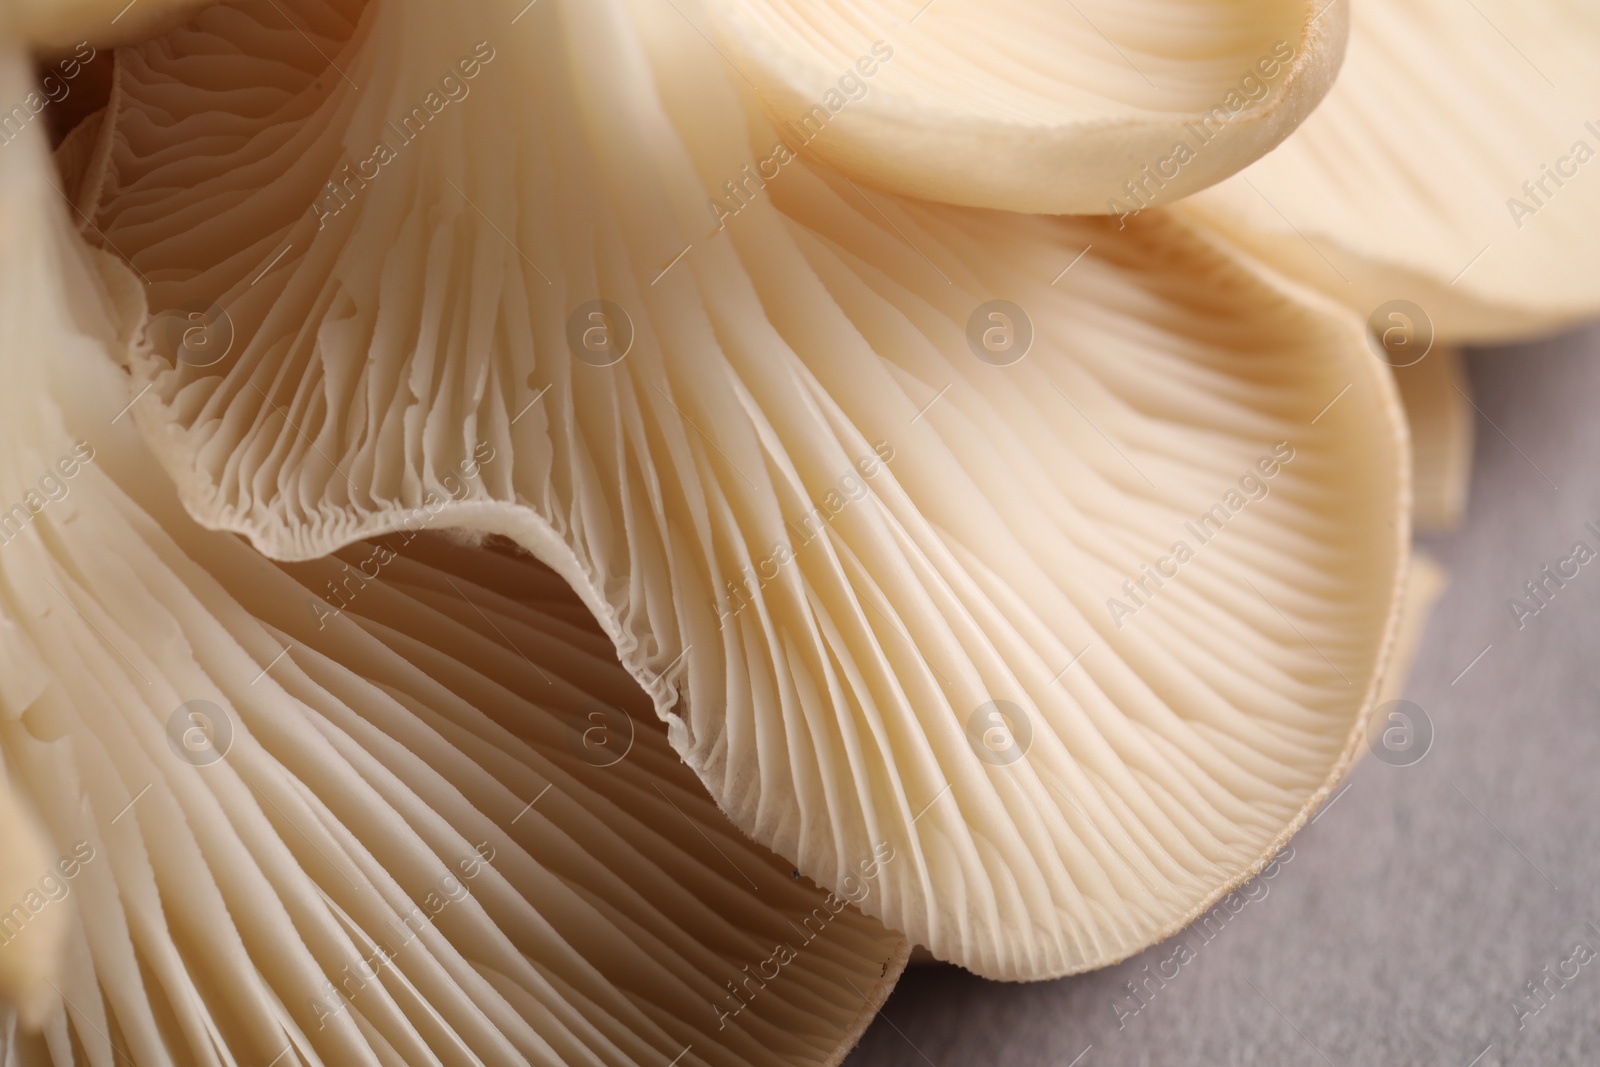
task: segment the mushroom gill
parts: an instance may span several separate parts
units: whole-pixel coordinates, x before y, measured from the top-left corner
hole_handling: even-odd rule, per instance
[[[81,241],[49,176],[41,131],[0,151],[0,376],[0,495],[17,505],[0,514],[0,755],[9,800],[0,850],[0,991],[33,1006],[43,1030],[5,1033],[6,1063],[517,1064],[838,1064],[887,994],[905,960],[906,942],[847,904],[877,886],[865,867],[842,895],[824,894],[730,825],[671,749],[644,696],[566,583],[533,561],[478,546],[427,546],[433,513],[422,507],[405,532],[303,565],[277,566],[233,536],[196,525],[132,424],[124,361],[145,320],[137,276]],[[27,68],[16,53],[0,55],[0,93],[15,91]],[[21,838],[35,816],[49,848]],[[887,849],[863,858],[893,864]]]
[[[167,36],[118,53],[118,79],[82,183],[87,235],[142,274],[157,319],[131,362],[131,412],[200,523],[241,533],[269,557],[305,560],[400,528],[413,508],[440,501],[439,526],[507,536],[570,582],[666,722],[670,741],[736,825],[836,890],[881,841],[895,852],[862,908],[943,957],[995,978],[1040,978],[1108,964],[1173,931],[1268,859],[1348,765],[1392,643],[1409,539],[1406,438],[1393,385],[1349,314],[1279,284],[1175,219],[1060,220],[917,202],[871,191],[789,147],[696,27],[697,7],[604,0],[461,4],[233,0]]]

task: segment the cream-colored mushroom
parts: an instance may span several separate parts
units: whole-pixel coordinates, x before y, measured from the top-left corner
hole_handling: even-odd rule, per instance
[[[1600,121],[1591,104],[1600,97],[1600,19],[1590,4],[1569,0],[1488,6],[1441,0],[1386,0],[1353,4],[1348,55],[1338,81],[1316,112],[1279,148],[1237,176],[1177,207],[1365,317],[1398,298],[1422,307],[1440,341],[1498,341],[1545,331],[1600,313],[1600,249],[1591,237],[1600,227]]]
[[[819,0],[708,0],[705,6],[734,67],[757,89],[767,114],[786,136],[858,180],[899,193],[967,205],[1024,211],[1122,215],[1141,203],[1169,203],[1232,174],[1274,147],[1317,105],[1338,71],[1346,33],[1345,5],[1318,0],[1257,0],[1233,2],[1052,3],[1024,0],[969,4],[938,2],[900,7]]]
[[[447,503],[439,524],[510,536],[570,581],[654,701],[676,748],[739,827],[836,889],[881,840],[898,856],[862,907],[936,953],[992,977],[1044,977],[1110,963],[1175,929],[1270,856],[1344,769],[1384,669],[1409,543],[1404,429],[1391,382],[1350,316],[1291,293],[1172,220],[1060,221],[917,203],[872,191],[772,147],[777,138],[693,23],[695,7],[603,0],[453,5],[377,0],[362,10],[288,4],[319,31],[309,42],[260,0],[239,0],[160,41],[119,53],[119,79],[82,200],[95,234],[143,274],[155,310],[177,309],[132,362],[133,413],[201,522],[242,533],[268,555],[303,559],[395,528],[430,497]],[[458,473],[482,440],[498,457],[468,480]]]
[[[144,319],[137,275],[81,242],[50,179],[42,134],[35,130],[0,153],[0,486],[0,751],[8,784],[47,829],[48,852],[24,838],[22,817],[5,810],[0,892],[46,885],[46,901],[0,899],[0,992],[41,1003],[42,1032],[5,1032],[8,1063],[113,1063],[837,1064],[874,1013],[903,966],[906,943],[835,896],[822,893],[728,824],[671,749],[645,698],[565,582],[529,561],[464,547],[431,550],[405,533],[284,571],[235,538],[195,525],[133,426],[123,361]],[[845,896],[877,892],[877,865],[897,862],[887,849],[865,855]],[[26,67],[15,52],[0,56],[0,92],[23,85]],[[425,530],[436,516],[425,504],[405,529]]]

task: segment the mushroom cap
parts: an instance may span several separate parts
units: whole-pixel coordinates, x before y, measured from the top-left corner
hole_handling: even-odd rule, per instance
[[[65,893],[0,948],[0,993],[29,997],[40,973],[54,981],[39,1034],[18,1035],[7,1051],[23,1062],[524,1063],[837,1064],[885,998],[906,958],[906,942],[835,895],[823,893],[729,824],[671,749],[644,696],[566,583],[529,559],[400,537],[287,569],[191,519],[132,424],[123,362],[143,327],[142,293],[129,269],[81,243],[49,178],[41,131],[0,152],[0,376],[0,499],[21,503],[0,516],[0,756],[8,782],[47,826],[50,851],[77,859]],[[0,840],[0,890],[46,870],[9,808]],[[17,54],[0,55],[0,91],[13,91],[27,69]],[[893,864],[886,849],[863,859]]]
[[[1268,860],[1349,764],[1396,626],[1409,542],[1407,436],[1392,382],[1355,319],[1159,212],[1131,220],[1048,219],[900,199],[778,150],[773,131],[690,21],[669,5],[602,0],[448,7],[382,0],[309,43],[258,0],[204,12],[189,28],[123,53],[85,205],[97,234],[147,278],[150,301],[204,327],[193,342],[164,315],[131,363],[134,416],[199,522],[245,535],[268,556],[300,560],[400,528],[411,509],[439,502],[438,525],[508,536],[571,582],[668,725],[670,741],[736,825],[836,890],[881,840],[899,856],[862,907],[942,957],[994,978],[1043,978],[1112,963],[1175,930]],[[443,93],[445,70],[470,92]],[[495,461],[468,464],[482,440]]]
[[[820,0],[707,0],[705,6],[732,65],[756,90],[767,114],[793,148],[803,148],[856,179],[896,193],[979,207],[1049,213],[1122,214],[1148,203],[1168,203],[1231,175],[1273,148],[1315,108],[1339,70],[1346,32],[1346,5],[1317,0],[1149,0],[1139,3],[996,0],[982,4],[928,3],[907,18],[893,16],[886,5]]]
[[[1186,201],[1176,209],[1222,232],[1270,264],[1366,316],[1396,298],[1421,306],[1440,342],[1488,342],[1547,332],[1600,312],[1600,250],[1591,238],[1600,226],[1599,129],[1589,105],[1600,96],[1600,19],[1592,5],[1574,0],[1536,0],[1494,12],[1445,0],[1390,0],[1354,4],[1344,70],[1324,102],[1279,148],[1236,176]]]

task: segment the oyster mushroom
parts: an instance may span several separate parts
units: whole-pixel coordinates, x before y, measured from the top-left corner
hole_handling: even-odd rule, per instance
[[[1345,5],[1318,0],[1263,0],[1223,3],[1043,3],[1009,0],[978,5],[929,2],[907,17],[893,17],[883,5],[840,4],[829,0],[710,0],[705,6],[736,69],[757,88],[768,117],[789,137],[854,178],[903,194],[967,205],[1033,212],[1126,213],[1138,202],[1168,203],[1232,174],[1273,148],[1316,106],[1339,70],[1346,32]]]
[[[19,504],[0,517],[0,751],[9,788],[47,828],[48,852],[24,837],[28,822],[6,805],[0,886],[8,895],[75,859],[67,887],[14,929],[0,913],[0,991],[33,1003],[43,1030],[6,1034],[7,1058],[18,1062],[525,1063],[837,1064],[876,1010],[905,961],[905,940],[811,885],[729,825],[669,747],[645,700],[566,583],[524,558],[484,562],[481,548],[422,549],[401,537],[284,571],[236,539],[195,525],[131,424],[122,360],[144,320],[137,277],[79,239],[49,178],[41,131],[0,151],[0,375],[0,495]],[[16,53],[0,56],[0,92],[15,92],[25,69]],[[592,743],[602,726],[616,732],[611,752]]]
[[[1592,60],[1600,41],[1600,18],[1589,4],[1559,0],[1490,7],[1439,0],[1390,0],[1353,5],[1345,69],[1321,106],[1276,151],[1232,178],[1175,208],[1229,236],[1245,249],[1366,316],[1395,297],[1410,300],[1426,311],[1441,342],[1494,341],[1549,331],[1600,312],[1600,250],[1591,238],[1600,225],[1600,117],[1588,109],[1600,95],[1600,70]]]
[[[140,272],[158,319],[150,348],[132,352],[131,410],[195,517],[282,559],[311,558],[396,528],[431,495],[442,502],[439,525],[508,536],[572,584],[652,700],[672,743],[737,826],[836,889],[885,841],[897,855],[862,908],[943,957],[995,978],[1043,978],[1110,963],[1174,930],[1263,863],[1306,816],[1351,759],[1395,629],[1409,536],[1405,433],[1392,383],[1349,315],[1281,285],[1178,221],[1035,219],[872,194],[803,157],[755,181],[778,136],[696,28],[694,6],[592,2],[340,5],[243,0],[208,9],[184,30],[118,53],[118,82],[82,187],[88,234]],[[481,440],[499,457],[470,480],[457,474]]]

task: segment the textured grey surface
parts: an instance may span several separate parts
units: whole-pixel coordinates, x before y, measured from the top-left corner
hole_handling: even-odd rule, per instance
[[[1534,345],[1471,354],[1468,364],[1479,414],[1471,500],[1461,529],[1426,543],[1452,579],[1429,625],[1404,695],[1426,710],[1436,734],[1426,757],[1408,768],[1363,759],[1335,799],[1292,842],[1293,856],[1209,942],[1192,930],[1118,966],[1086,976],[1029,985],[997,985],[945,966],[910,969],[846,1067],[1188,1065],[1411,1065],[1600,1064],[1600,956],[1580,966],[1579,940],[1599,954],[1600,876],[1600,559],[1588,564],[1521,631],[1507,601],[1581,540],[1600,550],[1585,522],[1600,524],[1600,327]],[[1190,945],[1193,959],[1164,966],[1170,981],[1148,980],[1145,1005],[1135,1014],[1126,985],[1172,959],[1179,941]],[[1524,985],[1568,961],[1565,987],[1552,978],[1538,1013]]]

